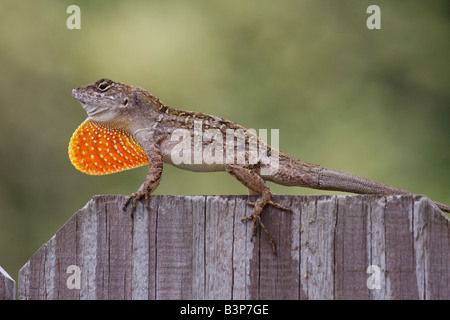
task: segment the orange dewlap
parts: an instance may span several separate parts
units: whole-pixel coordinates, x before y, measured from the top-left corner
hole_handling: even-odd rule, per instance
[[[114,173],[129,169],[132,169],[150,163],[144,150],[130,134],[123,129],[99,123],[90,119],[86,119],[76,130],[73,134],[69,144],[68,152],[71,163],[81,172],[91,175],[102,175]]]

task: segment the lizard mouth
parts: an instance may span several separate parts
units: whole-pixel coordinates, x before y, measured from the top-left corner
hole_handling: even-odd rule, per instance
[[[94,104],[89,103],[89,97],[87,97],[81,92],[77,89],[73,89],[72,92],[73,97],[80,103],[87,113],[89,117],[101,117],[101,114],[105,112],[108,108],[106,107],[98,106]]]
[[[73,89],[72,92],[72,96],[81,103],[85,103],[82,98],[82,96],[77,89]]]

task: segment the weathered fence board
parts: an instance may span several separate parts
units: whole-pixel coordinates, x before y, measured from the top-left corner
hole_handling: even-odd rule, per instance
[[[133,216],[120,209],[126,198],[122,196],[96,196],[70,219],[55,235],[35,253],[19,272],[18,299],[25,299],[450,299],[450,222],[427,198],[419,196],[356,196],[274,196],[274,201],[292,209],[292,213],[269,207],[263,212],[263,221],[277,242],[278,254],[274,255],[264,234],[258,233],[253,242],[249,241],[252,229],[251,223],[242,223],[241,219],[249,215],[252,209],[247,203],[255,198],[244,196],[151,196],[149,210],[139,203]]]
[[[14,300],[15,298],[15,282],[4,269],[0,266],[0,300]]]

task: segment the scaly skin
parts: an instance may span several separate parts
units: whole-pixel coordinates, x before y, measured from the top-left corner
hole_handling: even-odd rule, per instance
[[[365,194],[412,194],[403,190],[350,174],[297,160],[272,148],[243,127],[226,119],[202,113],[178,110],[164,105],[160,100],[141,88],[106,79],[102,79],[94,83],[73,90],[72,94],[82,105],[89,117],[73,135],[69,148],[69,154],[72,162],[79,170],[89,174],[107,174],[143,165],[149,163],[149,171],[145,180],[141,187],[127,199],[124,209],[131,203],[131,213],[135,210],[137,201],[144,198],[148,206],[149,195],[158,187],[163,169],[163,163],[168,163],[180,168],[195,171],[227,171],[249,189],[250,193],[259,195],[251,215],[243,220],[253,220],[253,239],[258,223],[266,234],[275,254],[276,250],[275,242],[261,220],[261,213],[266,205],[273,205],[280,209],[288,210],[271,201],[272,193],[264,181],[271,181],[281,185],[305,187],[324,190],[331,190]],[[232,157],[227,159],[227,152],[220,153],[213,163],[200,157],[211,149],[213,139],[198,139],[198,132],[204,133],[209,130],[225,137],[231,132],[237,137],[237,133],[245,133],[245,161],[237,161],[238,144],[232,144],[231,149],[226,150]],[[189,150],[194,150],[187,161],[180,163],[173,160],[174,151],[180,144],[180,137],[189,143]],[[250,148],[252,140],[260,147],[266,148],[265,159],[252,162]],[[442,210],[450,213],[450,207],[445,204],[434,202]],[[178,135],[181,128],[186,136]],[[277,170],[266,170],[274,167]]]

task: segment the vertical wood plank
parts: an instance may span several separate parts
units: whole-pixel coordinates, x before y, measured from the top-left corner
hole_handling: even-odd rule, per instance
[[[148,299],[152,300],[156,300],[157,294],[157,231],[157,226],[158,210],[160,198],[158,197],[151,197],[150,200],[149,209],[141,209],[144,211],[144,215],[148,215],[147,217],[146,228],[149,232],[148,237],[148,250],[147,254],[148,266]],[[134,222],[135,224],[139,222],[139,220]]]
[[[252,275],[260,276],[256,271],[258,269],[257,265],[258,261],[253,261],[254,255],[256,253],[254,241],[250,241],[251,232],[252,228],[251,223],[242,222],[241,220],[250,214],[251,207],[247,205],[247,196],[235,197],[235,206],[233,226],[234,231],[233,250],[233,273],[232,286],[233,290],[232,295],[232,299],[241,300],[245,300],[250,299],[257,294],[258,288],[258,283],[252,282]]]
[[[34,299],[30,291],[30,288],[32,285],[31,281],[30,283],[31,269],[30,271],[33,257],[31,257],[22,267],[19,271],[18,276],[17,298],[20,300],[30,300]]]
[[[99,245],[98,224],[98,216],[96,204],[97,198],[94,197],[87,205],[76,213],[74,219],[76,221],[77,229],[76,233],[77,253],[76,265],[80,268],[81,274],[81,285],[80,289],[71,289],[79,292],[79,296],[81,300],[88,300],[97,299],[97,287],[100,287],[98,278],[96,277],[98,261],[97,256],[97,249]],[[71,241],[68,238],[67,241]]]
[[[429,280],[429,266],[427,262],[429,260],[430,252],[434,249],[430,247],[430,242],[431,238],[429,234],[430,228],[430,218],[428,202],[425,202],[418,199],[414,204],[412,219],[414,248],[415,268],[415,273],[417,284],[418,295],[419,299],[430,299],[426,293]],[[437,234],[432,237],[435,238]]]
[[[412,201],[411,197],[389,196],[387,201],[385,214],[386,232],[385,236],[386,246],[386,267],[387,271],[386,275],[387,285],[392,299],[419,299],[419,295],[415,270],[416,268],[413,247],[414,249],[414,242],[410,220],[412,220]]]
[[[314,201],[310,201],[305,204],[302,209],[301,224],[301,255],[300,262],[301,278],[303,289],[306,292],[308,299],[334,299],[334,270],[335,264],[334,257],[336,218],[336,196],[328,196],[326,197],[317,197]]]
[[[193,279],[192,288],[192,299],[200,300],[201,299],[205,299],[206,291],[206,269],[205,252],[206,214],[206,196],[193,196],[191,200],[192,202],[192,232],[193,236],[192,245],[192,275]]]
[[[296,220],[294,212],[284,211],[271,206],[264,211],[262,220],[277,244],[277,255],[273,254],[272,249],[266,235],[262,232],[259,233],[259,240],[261,249],[259,270],[260,274],[259,285],[259,299],[276,299],[281,300],[298,299],[299,289],[299,275],[298,256],[292,253],[293,246],[298,246],[294,243],[298,240],[298,225],[292,223]],[[291,208],[292,206],[289,197],[281,196],[276,196],[277,203],[284,207]]]
[[[153,215],[151,213],[151,209],[144,208],[142,209],[138,209],[133,216],[132,245],[132,262],[131,285],[131,299],[136,300],[146,300],[150,298],[150,293],[155,291],[150,289],[151,278],[150,269],[150,261],[155,261],[151,258],[154,257],[154,247],[151,249],[150,243],[152,243],[154,233],[151,232],[149,227],[151,218]],[[149,207],[152,208],[153,200]]]
[[[39,249],[21,269],[19,272],[19,299],[21,300],[25,299],[36,300],[47,300],[47,289],[45,281],[46,275],[45,271],[46,271],[45,267],[47,254],[49,244],[47,242]]]
[[[292,217],[293,221],[291,230],[292,234],[291,253],[294,264],[297,268],[298,280],[297,278],[298,290],[297,296],[299,300],[307,300],[308,296],[306,292],[307,288],[303,286],[306,284],[303,278],[302,280],[302,272],[303,264],[301,251],[302,243],[302,223],[303,211],[305,207],[305,203],[308,202],[308,198],[305,196],[299,196],[295,197],[291,197],[291,201]]]
[[[96,295],[95,299],[107,300],[110,296],[109,294],[110,274],[110,267],[114,268],[114,265],[110,265],[109,247],[110,245],[109,237],[108,220],[113,218],[113,215],[109,216],[105,209],[104,202],[100,200],[95,202],[92,213],[96,216],[96,230],[91,230],[96,233],[92,234],[97,240],[97,244],[95,254],[96,265],[95,272],[95,278],[96,282],[93,284],[95,287]],[[101,287],[95,284],[101,282]]]
[[[441,213],[435,214],[438,212],[433,204],[426,198],[422,196],[417,196],[414,208],[415,216],[415,220],[419,220],[423,216],[422,228],[415,228],[415,239],[418,244],[416,247],[421,258],[420,263],[423,267],[416,271],[417,276],[421,276],[424,278],[423,293],[423,299],[450,299],[450,231],[448,227],[450,220]]]
[[[207,197],[206,204],[206,219],[205,226],[206,230],[205,237],[205,299],[231,299],[233,288],[233,243],[234,239],[233,232],[235,206],[236,202],[217,196]]]
[[[353,197],[338,197],[337,202],[337,206],[335,250],[335,299],[353,299],[358,296],[361,299],[369,299],[369,292],[366,282],[368,277],[366,271],[368,266],[367,239],[367,205],[363,201],[363,196],[357,196]]]
[[[0,266],[0,301],[3,300],[15,300],[15,292],[16,294],[15,286],[15,282],[7,272]]]
[[[106,232],[108,236],[109,246],[108,258],[109,260],[109,267],[108,299],[112,300],[123,299],[131,299],[131,276],[132,248],[132,233],[133,227],[131,214],[127,211],[123,211],[119,204],[114,202],[104,202],[105,216],[107,216]]]
[[[77,256],[77,241],[72,238],[76,235],[77,229],[77,219],[71,219],[64,224],[64,225],[55,235],[55,259],[57,258],[58,262],[53,267],[55,271],[54,274],[54,281],[56,285],[54,289],[54,293],[47,299],[72,300],[79,300],[79,290],[68,289],[67,282],[72,274],[71,270],[68,266],[78,265]]]
[[[370,292],[370,299],[377,300],[390,299],[390,293],[388,290],[388,286],[386,278],[386,253],[385,230],[385,217],[386,197],[374,197],[369,203],[368,222],[367,226],[368,232],[367,248],[368,256],[368,265],[378,267],[380,272],[378,275],[379,277],[379,288],[371,289]],[[372,276],[372,274],[367,274],[367,277]]]
[[[193,237],[192,232],[193,228],[192,213],[192,205],[184,201],[183,197],[172,197],[164,201],[158,201],[156,228],[157,235],[156,236],[156,299],[190,299],[192,296],[192,250]]]

